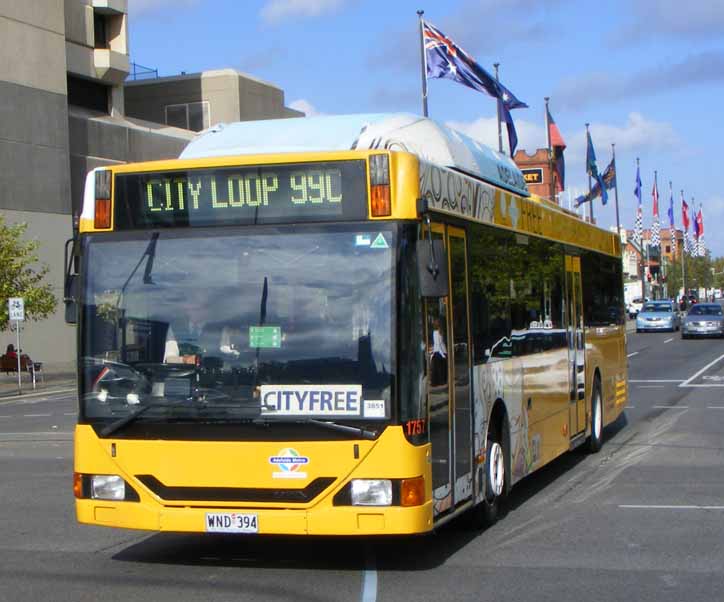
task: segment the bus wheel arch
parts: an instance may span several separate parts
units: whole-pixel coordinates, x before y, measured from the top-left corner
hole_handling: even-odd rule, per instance
[[[591,432],[588,441],[588,448],[591,453],[596,453],[601,449],[603,438],[604,410],[603,396],[600,371],[597,366],[594,372],[593,382],[591,392],[590,421]]]

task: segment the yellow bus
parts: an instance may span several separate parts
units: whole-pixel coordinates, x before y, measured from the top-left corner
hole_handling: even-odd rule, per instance
[[[79,419],[75,431],[74,495],[80,523],[155,531],[362,536],[424,533],[467,511],[475,524],[491,523],[515,483],[579,444],[598,451],[605,426],[620,416],[627,399],[624,312],[619,238],[530,193],[512,160],[430,119],[404,114],[369,114],[252,122],[217,126],[196,137],[178,159],[98,168],[88,174],[78,230],[67,260],[67,320],[78,324]]]

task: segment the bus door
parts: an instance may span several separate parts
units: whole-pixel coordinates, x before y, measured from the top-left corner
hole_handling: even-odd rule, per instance
[[[586,426],[585,385],[585,344],[581,278],[580,257],[565,256],[566,274],[567,310],[568,317],[567,332],[569,371],[569,432],[571,438],[585,431]]]
[[[448,227],[446,233],[443,226],[433,227],[433,238],[444,239],[449,263],[450,293],[448,297],[425,300],[428,359],[428,398],[430,422],[430,436],[432,448],[432,468],[434,508],[435,515],[444,512],[472,496],[472,417],[471,412],[470,359],[466,249],[465,234],[463,230]]]

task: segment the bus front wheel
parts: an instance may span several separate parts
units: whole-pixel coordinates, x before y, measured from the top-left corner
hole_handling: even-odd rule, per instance
[[[489,431],[486,450],[485,471],[485,491],[483,499],[472,511],[472,527],[480,529],[490,526],[496,522],[502,512],[502,506],[506,492],[507,482],[506,468],[508,464],[506,460],[506,439],[503,432],[497,429],[494,433]]]

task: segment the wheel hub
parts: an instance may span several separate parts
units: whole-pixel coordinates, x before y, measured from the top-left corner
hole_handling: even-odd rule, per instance
[[[503,450],[499,443],[496,442],[492,444],[490,451],[490,457],[488,465],[488,481],[491,493],[496,497],[502,495],[505,479]]]

